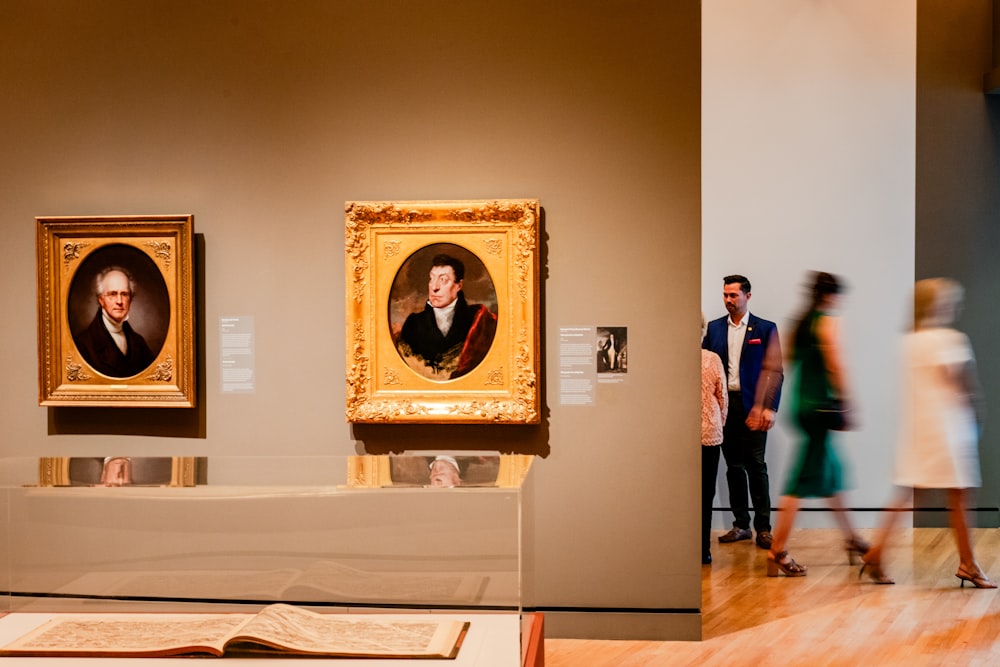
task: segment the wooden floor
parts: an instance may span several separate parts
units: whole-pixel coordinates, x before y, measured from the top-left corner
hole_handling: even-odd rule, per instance
[[[805,529],[794,532],[788,548],[793,557],[810,568],[805,578],[765,577],[765,553],[750,542],[713,546],[714,565],[702,567],[703,642],[606,641],[545,638],[545,667],[723,666],[810,666],[905,665],[909,667],[944,665],[1000,665],[1000,595],[997,590],[962,588],[954,574],[959,563],[952,535],[947,529],[923,528],[900,531],[884,565],[897,584],[882,587],[858,578],[859,567],[849,567],[838,531],[826,529]],[[977,559],[988,574],[1000,581],[1000,529],[975,529],[973,537]],[[873,531],[860,531],[870,539]]]

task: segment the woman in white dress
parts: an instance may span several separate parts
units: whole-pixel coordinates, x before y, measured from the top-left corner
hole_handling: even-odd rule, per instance
[[[948,490],[949,522],[954,532],[960,559],[956,576],[964,587],[966,580],[979,588],[996,588],[996,584],[982,571],[973,554],[966,514],[968,490],[981,485],[978,455],[978,435],[981,427],[982,409],[973,353],[967,337],[952,327],[963,298],[962,286],[950,279],[937,278],[917,281],[914,296],[914,331],[905,336],[902,344],[901,415],[895,482],[899,490],[876,542],[865,555],[861,573],[867,570],[871,580],[881,584],[895,583],[882,571],[881,560],[887,539],[901,512],[910,507],[912,488],[940,488]]]

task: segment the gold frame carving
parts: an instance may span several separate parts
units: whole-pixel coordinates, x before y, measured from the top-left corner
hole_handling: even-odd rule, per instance
[[[192,407],[196,406],[196,363],[194,324],[193,215],[155,215],[143,216],[37,217],[36,222],[39,367],[39,404],[43,406]],[[156,322],[154,360],[135,376],[113,377],[97,371],[82,354],[74,337],[80,328],[79,313],[89,306],[95,313],[97,304],[89,285],[89,274],[106,259],[125,258],[122,264],[135,263],[149,282],[145,294],[139,282],[132,309],[141,297],[156,301],[156,316],[146,320]]]
[[[353,423],[482,423],[535,424],[540,422],[539,359],[540,340],[538,243],[540,206],[537,199],[507,199],[470,201],[346,202],[346,419]],[[390,323],[389,302],[394,280],[406,261],[422,248],[441,243],[458,245],[480,260],[496,291],[497,331],[488,352],[473,370],[460,377],[443,381],[430,379],[413,370],[397,349]]]

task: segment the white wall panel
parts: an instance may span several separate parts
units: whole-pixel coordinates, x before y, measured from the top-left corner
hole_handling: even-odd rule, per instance
[[[860,408],[861,429],[838,437],[855,484],[847,499],[853,507],[881,506],[888,497],[896,412],[895,357],[898,339],[909,311],[908,300],[914,273],[914,227],[916,0],[834,0],[819,2],[795,0],[707,0],[703,1],[702,141],[702,306],[709,319],[725,314],[720,296],[723,275],[744,273],[753,283],[750,311],[777,322],[787,343],[791,323],[801,309],[807,271],[826,270],[846,278],[849,288],[841,314],[847,370]],[[779,421],[767,444],[773,504],[777,505],[798,432],[790,420],[788,390]],[[717,506],[728,506],[725,478],[720,471]],[[728,512],[718,525],[731,524]]]

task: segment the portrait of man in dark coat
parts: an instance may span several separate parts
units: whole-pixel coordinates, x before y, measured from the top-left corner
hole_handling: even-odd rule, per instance
[[[138,374],[151,365],[155,356],[143,336],[134,330],[127,320],[135,293],[135,282],[127,270],[118,266],[111,266],[98,273],[95,283],[95,290],[98,307],[94,316],[87,327],[74,333],[73,338],[82,356],[93,369],[104,375],[117,378],[131,377]]]
[[[403,324],[397,343],[397,348],[402,356],[416,361],[425,367],[429,378],[445,380],[458,378],[468,373],[482,362],[491,347],[497,328],[497,315],[484,305],[468,303],[464,293],[465,265],[459,258],[441,252],[433,257],[428,278],[427,299],[422,310],[409,314]]]

